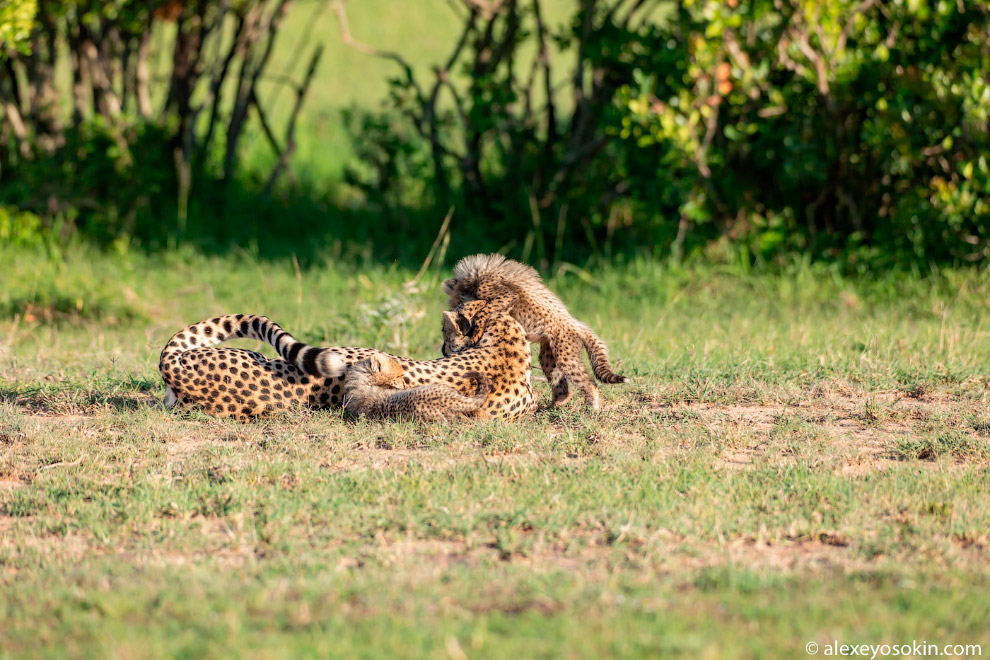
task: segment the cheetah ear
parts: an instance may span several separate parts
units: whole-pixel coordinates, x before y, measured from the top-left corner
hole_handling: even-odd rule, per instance
[[[452,330],[457,330],[460,332],[458,322],[461,316],[455,312],[451,311],[443,311],[443,323],[445,328],[448,327]]]
[[[456,279],[448,278],[443,281],[441,287],[444,294],[451,296],[455,293]]]
[[[367,360],[368,364],[368,370],[372,373],[379,373],[385,371],[387,364],[385,360],[379,355],[373,355]]]
[[[471,321],[462,316],[457,316],[457,325],[458,329],[463,335],[467,335],[471,332],[473,325]]]
[[[373,357],[376,362],[378,369],[380,382],[379,385],[391,385],[395,380],[403,375],[403,370],[399,362],[390,356],[382,355],[377,355]]]

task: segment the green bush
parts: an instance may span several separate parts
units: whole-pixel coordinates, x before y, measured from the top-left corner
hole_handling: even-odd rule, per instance
[[[8,55],[8,50],[14,50],[23,54],[29,51],[30,34],[37,9],[37,0],[3,0],[0,4],[0,61]]]
[[[985,2],[922,0],[883,2],[796,0],[682,0],[673,4],[582,1],[570,22],[554,32],[542,27],[537,0],[530,3],[506,2],[497,16],[468,12],[464,43],[428,85],[409,76],[398,79],[383,116],[405,116],[408,127],[388,129],[394,122],[368,120],[356,139],[390,147],[363,153],[371,166],[364,184],[386,200],[453,203],[489,219],[492,233],[523,235],[554,258],[578,258],[598,249],[700,252],[717,239],[741,245],[750,259],[770,260],[795,251],[874,266],[985,261],[990,254],[990,122],[990,23]],[[544,79],[560,83],[540,105],[540,54],[549,42],[562,50],[555,62],[578,62],[565,78],[547,71]],[[402,177],[383,177],[382,171],[423,170],[424,154],[433,154],[426,194],[418,201],[399,188]],[[537,40],[532,68],[525,56]],[[436,98],[449,89],[447,103]]]
[[[708,232],[752,237],[753,250],[766,256],[783,249],[810,249],[820,253],[918,261],[983,260],[990,252],[990,176],[987,153],[990,82],[987,77],[987,9],[985,3],[919,2],[862,3],[849,1],[826,3],[803,0],[781,3],[708,3],[685,10],[677,30],[690,23],[690,56],[681,78],[654,72],[622,90],[619,98],[625,109],[617,133],[633,151],[642,148],[668,154],[672,149],[697,198],[682,193],[681,210],[697,225],[713,224]],[[656,35],[640,33],[636,40],[645,50],[661,47],[656,37],[670,39],[669,29]],[[693,205],[705,212],[690,214]]]
[[[47,236],[61,242],[77,235],[102,246],[139,243],[152,249],[186,240],[218,243],[262,237],[279,213],[270,209],[276,182],[285,171],[294,144],[295,116],[323,50],[313,49],[301,81],[287,80],[297,92],[292,119],[282,126],[267,116],[258,82],[263,79],[288,3],[259,0],[151,3],[140,0],[64,0],[38,3],[20,1],[0,4],[0,54],[6,57],[0,72],[0,204],[37,215]],[[244,134],[262,135],[276,155],[276,163],[261,182],[257,172],[246,172],[239,154]],[[6,48],[6,41],[17,38],[20,49]],[[153,85],[161,86],[163,94],[152,94]]]
[[[26,160],[19,164],[16,176],[8,179],[2,187],[3,202],[24,209],[32,209],[31,216],[43,215],[48,228],[66,236],[77,233],[101,245],[108,245],[119,237],[126,236],[145,242],[153,242],[166,234],[156,223],[168,222],[172,230],[175,225],[175,179],[173,163],[168,150],[169,135],[165,129],[154,124],[137,122],[123,128],[111,127],[98,115],[64,131],[64,145],[48,157]]]
[[[45,230],[39,217],[34,213],[20,210],[15,207],[0,205],[0,243],[23,247],[43,244],[45,236]]]
[[[502,249],[544,266],[630,252],[776,263],[801,255],[838,261],[852,268],[929,268],[931,264],[988,263],[990,243],[990,10],[982,0],[582,0],[554,26],[544,18],[543,0],[504,0],[495,12],[472,0],[460,0],[464,26],[445,62],[421,76],[392,52],[386,55],[402,64],[381,110],[344,113],[357,158],[344,180],[364,193],[364,204],[334,208],[327,189],[273,186],[289,154],[267,175],[238,169],[238,138],[248,120],[265,112],[251,88],[231,96],[233,69],[206,60],[209,53],[226,54],[244,75],[262,74],[281,16],[278,3],[172,3],[172,19],[135,0],[89,1],[41,4],[27,56],[11,49],[0,90],[27,109],[18,123],[16,103],[3,105],[6,141],[0,145],[0,203],[10,208],[0,230],[14,237],[41,231],[59,240],[74,232],[104,246],[132,240],[151,248],[188,240],[208,248],[247,243],[302,254],[305,244],[358,253],[374,242],[379,259],[425,253],[446,210],[456,208],[451,251]],[[153,23],[174,20],[180,45],[171,52],[169,92],[158,109],[148,108],[147,77],[138,74]],[[101,34],[116,35],[100,49],[101,67],[70,57],[75,76],[92,89],[67,89],[54,73],[59,48],[78,49]],[[245,28],[264,37],[241,50],[224,30]],[[259,130],[277,153],[293,144],[291,121],[282,136]],[[98,72],[127,71],[123,84],[101,84]],[[317,47],[299,89],[308,86],[320,52]],[[74,107],[71,123],[56,110]]]

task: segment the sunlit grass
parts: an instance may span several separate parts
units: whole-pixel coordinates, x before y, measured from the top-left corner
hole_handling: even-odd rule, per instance
[[[603,387],[604,411],[591,413],[577,401],[517,423],[427,424],[356,421],[337,411],[301,412],[247,424],[161,409],[157,356],[167,338],[185,324],[225,312],[264,313],[312,343],[373,345],[424,359],[439,356],[440,282],[451,259],[414,282],[414,270],[327,260],[304,268],[250,257],[94,255],[69,247],[60,257],[3,249],[0,308],[0,655],[350,657],[574,656],[782,657],[803,655],[807,641],[987,643],[990,449],[987,436],[988,282],[983,273],[943,274],[939,279],[848,280],[821,266],[797,266],[774,275],[640,261],[588,271],[564,268],[549,280],[574,313],[601,334],[629,385]],[[541,399],[549,399],[546,382],[536,380]]]

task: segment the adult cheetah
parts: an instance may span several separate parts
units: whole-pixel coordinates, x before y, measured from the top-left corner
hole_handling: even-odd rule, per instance
[[[453,277],[442,282],[442,290],[448,295],[452,309],[470,300],[509,301],[507,307],[526,331],[528,340],[540,344],[539,363],[551,386],[553,406],[563,405],[570,397],[568,380],[572,381],[583,393],[588,404],[593,409],[600,408],[600,395],[594,380],[587,372],[581,357],[582,347],[587,350],[594,374],[601,382],[611,384],[628,382],[629,378],[614,373],[609,365],[606,345],[588,326],[572,317],[563,302],[548,288],[534,268],[498,254],[479,254],[463,258],[454,266]]]
[[[190,325],[172,337],[161,352],[159,369],[166,387],[165,406],[170,407],[176,404],[190,405],[215,416],[245,419],[288,408],[303,406],[314,408],[341,406],[343,385],[342,379],[318,378],[303,372],[287,361],[271,358],[250,350],[215,346],[228,339],[245,338],[265,341],[278,326],[264,317],[238,314],[218,317]]]
[[[162,351],[159,367],[167,389],[165,404],[193,404],[214,415],[248,418],[300,405],[312,407],[341,407],[349,366],[377,355],[394,359],[401,367],[403,376],[392,383],[398,390],[433,384],[449,386],[464,396],[475,396],[479,387],[476,372],[483,375],[491,387],[482,407],[485,417],[513,419],[533,411],[536,406],[532,387],[529,349],[522,327],[511,316],[488,306],[484,301],[472,301],[442,315],[445,344],[458,345],[460,351],[437,360],[411,360],[374,349],[357,347],[312,347],[298,341],[267,317],[240,314],[213,318],[188,327],[173,336]],[[275,347],[283,359],[270,359],[249,350],[215,347],[219,343],[232,338],[249,338],[266,342]]]

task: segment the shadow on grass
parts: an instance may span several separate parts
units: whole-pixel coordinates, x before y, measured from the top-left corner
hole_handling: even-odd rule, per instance
[[[161,405],[161,399],[149,391],[153,386],[143,387],[133,392],[102,392],[62,386],[55,388],[32,387],[19,389],[0,385],[0,403],[14,406],[29,414],[44,415],[90,415],[100,411],[120,412],[132,412]]]

